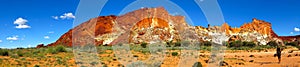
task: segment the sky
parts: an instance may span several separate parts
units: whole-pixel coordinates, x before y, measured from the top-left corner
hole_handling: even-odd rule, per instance
[[[54,42],[62,35],[73,27],[72,24],[74,19],[76,19],[75,13],[78,5],[80,1],[78,0],[0,0],[0,6],[1,10],[0,15],[0,48],[6,48],[29,47],[34,47],[39,44],[48,44]],[[222,11],[225,21],[226,22],[233,27],[238,27],[245,23],[251,22],[253,18],[264,20],[271,23],[274,31],[279,35],[283,36],[300,35],[300,1],[298,0],[218,0],[219,5]],[[190,18],[193,25],[207,27],[207,21],[200,8],[193,0],[170,0],[182,8]],[[99,16],[118,15],[126,6],[135,0],[109,0],[104,6]],[[175,15],[177,13],[169,13]]]

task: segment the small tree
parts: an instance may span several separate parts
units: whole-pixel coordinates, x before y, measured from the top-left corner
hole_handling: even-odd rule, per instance
[[[144,43],[141,43],[141,47],[146,48],[147,47],[147,43],[146,42],[142,42]]]
[[[279,44],[275,41],[271,41],[266,44],[269,45],[273,47],[279,46]]]

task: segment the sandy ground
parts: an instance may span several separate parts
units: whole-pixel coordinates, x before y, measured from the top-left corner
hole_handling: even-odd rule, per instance
[[[282,53],[281,63],[278,63],[278,61],[277,57],[274,57],[275,51],[275,49],[262,50],[262,51],[255,50],[251,51],[247,50],[226,50],[224,58],[224,63],[223,67],[275,67],[300,67],[300,51],[294,48],[289,48],[291,49],[285,49]],[[27,57],[21,57],[18,59],[13,58],[5,56],[0,56],[2,63],[0,63],[0,67],[13,66],[23,66],[25,65],[31,67],[37,64],[41,66],[58,66],[56,67],[65,66],[73,67],[77,65],[76,64],[72,53],[58,53],[60,54],[52,55],[46,55],[46,57],[40,59],[35,57],[31,58]],[[165,57],[164,61],[162,62],[161,67],[178,67],[179,62],[180,60],[180,56],[182,51],[176,50],[168,50],[169,54],[166,54]],[[98,64],[104,64],[108,66],[109,67],[121,67],[123,66],[119,61],[114,55],[114,52],[110,50],[106,50],[104,54],[98,54],[99,58],[100,56],[101,63]],[[199,50],[200,54],[197,61],[201,62],[201,64],[205,67],[209,66],[208,63],[210,56],[210,52],[208,51],[200,51]],[[132,51],[132,54],[135,55],[134,59],[121,59],[123,60],[133,62],[139,60],[143,61],[147,60],[150,56],[150,54],[145,54],[140,52]],[[61,64],[57,63],[57,57],[61,57],[63,61],[64,59],[66,63],[67,64]],[[180,54],[177,56],[173,56],[172,57],[171,52],[177,52]],[[187,61],[187,63],[191,63],[194,64],[193,61]],[[70,57],[67,60],[66,57]],[[23,61],[22,58],[26,58]]]

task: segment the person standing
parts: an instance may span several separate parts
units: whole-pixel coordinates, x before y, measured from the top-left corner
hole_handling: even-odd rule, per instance
[[[279,63],[278,61],[279,64],[281,61],[281,52],[282,50],[279,45],[278,47],[277,45],[276,54],[278,58]]]

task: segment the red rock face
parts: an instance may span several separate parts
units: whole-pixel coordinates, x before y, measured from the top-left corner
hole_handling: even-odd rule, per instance
[[[112,31],[113,24],[112,21],[116,19],[116,16],[99,16],[101,17],[94,18],[78,26],[73,29],[70,30],[66,33],[61,36],[56,42],[49,44],[48,45],[48,46],[52,46],[61,45],[69,46],[69,47],[73,45],[72,42],[74,39],[74,41],[79,40],[80,40],[80,37],[88,37],[92,38],[96,36],[105,34],[113,32]],[[92,39],[92,41],[94,41],[96,45],[102,44],[103,41],[99,41]],[[87,44],[83,41],[87,41],[86,40],[82,40],[83,42],[76,42],[79,44]],[[73,39],[72,38],[73,35],[75,35],[77,36]],[[74,34],[71,32],[76,32],[76,34]]]
[[[168,41],[171,40],[175,41],[180,40],[185,33],[189,28],[194,28],[187,24],[183,16],[173,16],[168,13],[162,6],[157,8],[144,8],[119,16],[101,16],[90,20],[81,24],[65,33],[55,42],[47,45],[48,46],[64,45],[67,46],[82,45],[89,44],[102,45],[106,44],[111,45],[116,44],[122,42],[129,43],[133,43],[150,42],[154,40]],[[263,35],[266,35],[271,38],[277,38],[283,40],[291,41],[296,39],[300,39],[300,36],[279,36],[272,31],[271,23],[256,19],[253,19],[252,23],[247,23],[243,25],[239,28],[231,28],[231,26],[225,23],[221,26],[224,31],[228,35],[235,33],[246,32],[253,32],[255,31]],[[208,31],[210,29],[199,26],[196,26],[195,29],[199,29]],[[208,36],[205,33],[204,36]],[[195,31],[194,29],[190,31]],[[36,46],[39,47],[41,46]]]
[[[119,16],[101,16],[90,20],[81,24],[74,28],[70,30],[66,33],[61,36],[57,41],[48,45],[49,46],[63,45],[68,46],[78,45],[82,45],[91,43],[97,45],[102,45],[107,42],[111,42],[104,39],[106,38],[100,38],[106,36],[120,33],[120,31],[123,31],[123,34],[127,34],[119,36],[110,43],[107,45],[117,44],[117,43],[122,41],[126,41],[130,43],[135,43],[146,42],[152,41],[156,37],[152,35],[157,35],[158,39],[165,41],[172,39],[177,40],[181,39],[180,38],[178,32],[186,30],[184,29],[190,26],[186,23],[183,16],[173,16],[169,15],[167,11],[163,8],[161,7],[157,7],[159,8],[145,8],[141,9]],[[171,33],[170,30],[175,30],[175,31]],[[169,27],[171,26],[175,28],[173,28]],[[136,40],[140,40],[138,41],[136,42]]]
[[[278,35],[274,35],[273,31],[271,27],[271,23],[263,21],[264,20],[259,20],[254,18],[252,22],[253,23],[248,23],[241,26],[241,27],[243,30],[254,31],[258,31],[256,32],[260,33],[264,35],[267,35],[272,37],[276,36],[275,37]]]
[[[165,20],[157,18],[147,18],[145,19],[144,19],[138,22],[131,28],[131,32],[130,32],[131,34],[129,38],[130,39],[129,42],[138,43],[143,43],[140,41],[149,42],[151,40],[156,39],[163,40],[167,40],[165,39],[171,38],[170,28],[169,27],[169,23]],[[153,37],[153,36],[157,36],[158,37]],[[135,34],[136,33],[138,34]]]
[[[296,35],[298,36],[279,36],[278,38],[282,40],[283,41],[289,41],[287,42],[294,41],[298,41],[296,40],[300,41],[300,35]]]
[[[35,47],[37,48],[41,48],[45,47],[44,44],[40,44]]]
[[[259,20],[254,18],[252,22],[248,23],[247,23],[243,25],[239,28],[232,28],[226,23],[225,23],[221,26],[226,30],[226,34],[236,33],[243,32],[253,32],[255,31],[263,35],[266,35],[270,37],[278,37],[278,35],[272,30],[271,23],[263,21],[264,20]]]

